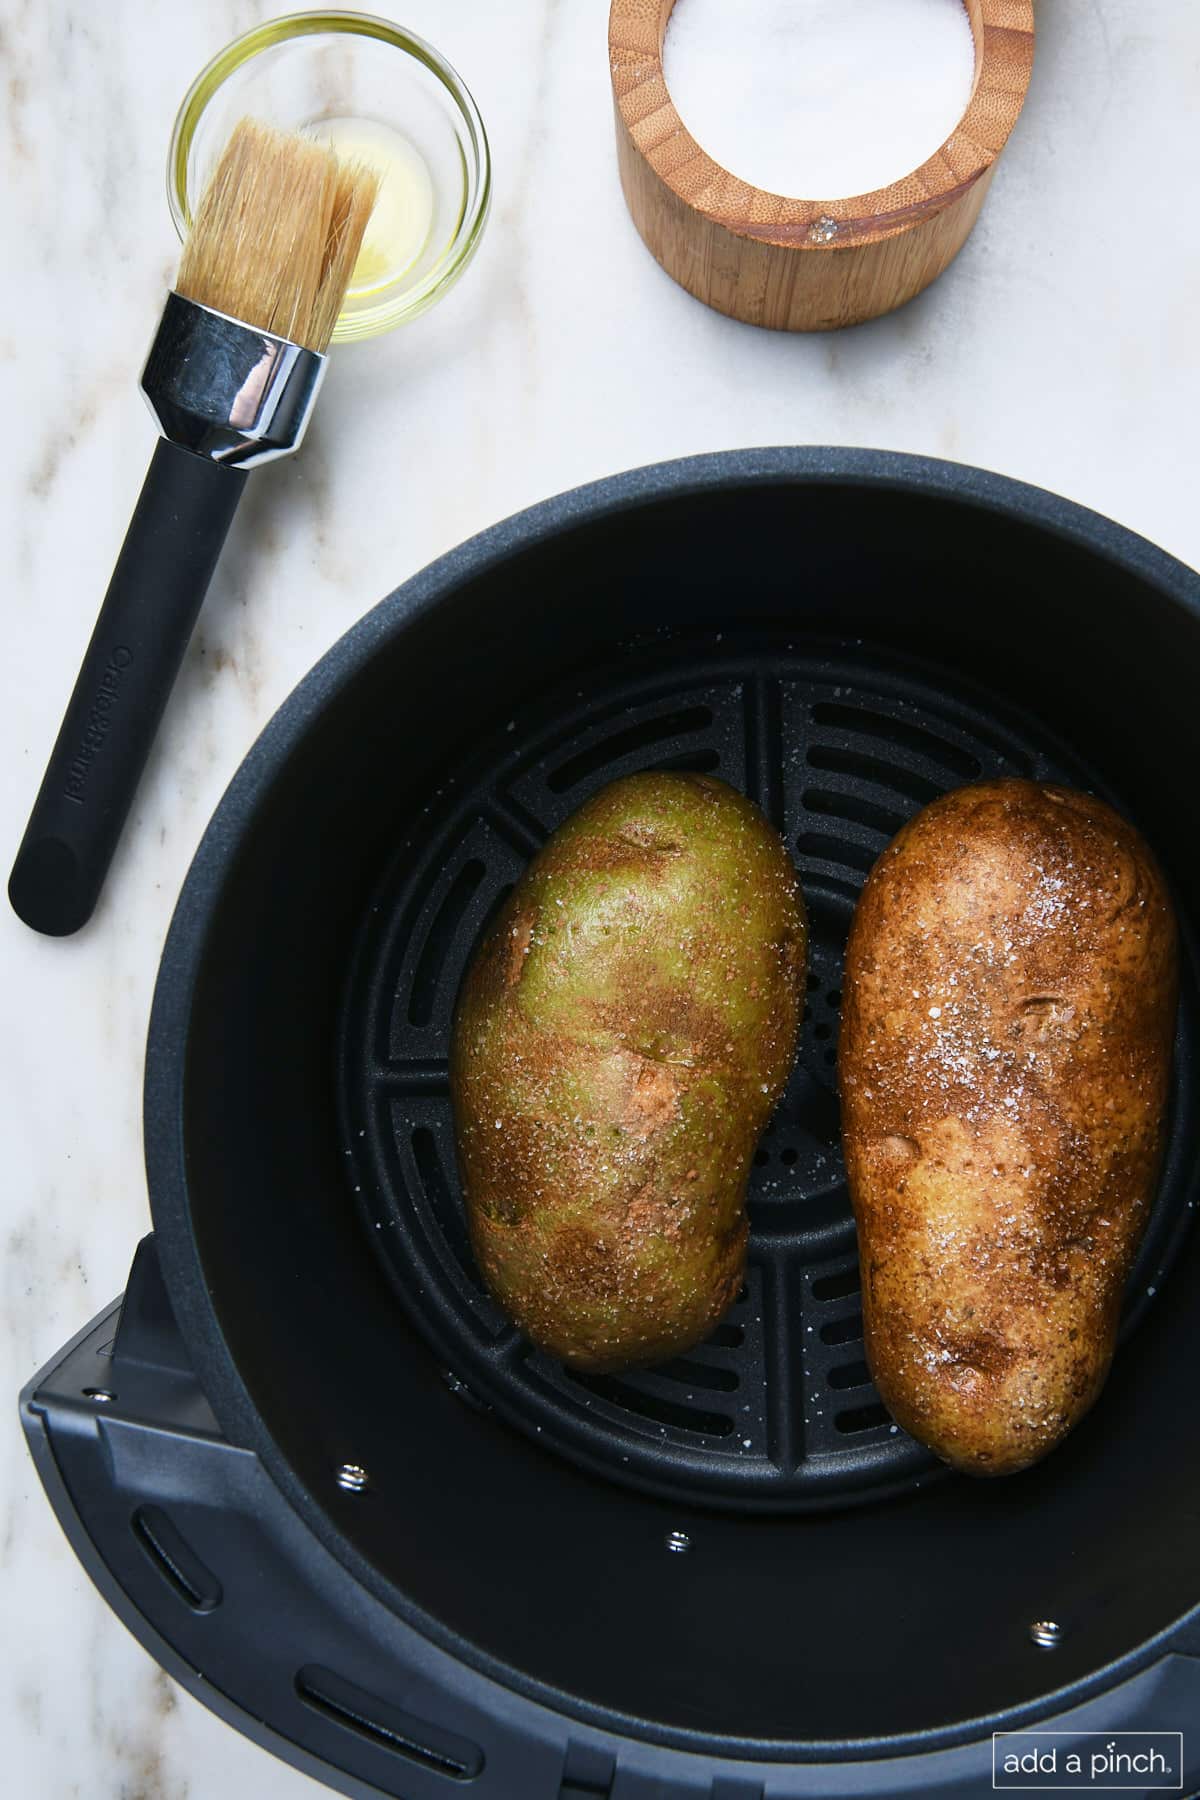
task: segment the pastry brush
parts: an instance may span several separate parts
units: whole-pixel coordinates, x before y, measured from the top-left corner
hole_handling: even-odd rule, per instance
[[[244,119],[235,129],[206,187],[142,375],[140,386],[162,431],[11,874],[8,897],[24,922],[44,933],[64,936],[78,929],[92,913],[249,470],[292,451],[302,438],[326,368],[326,352],[375,198],[377,177],[358,166],[341,164],[326,146]]]

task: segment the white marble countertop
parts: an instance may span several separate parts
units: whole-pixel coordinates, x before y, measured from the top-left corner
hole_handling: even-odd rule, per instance
[[[64,942],[38,939],[0,908],[4,1247],[0,1358],[9,1411],[0,1442],[0,1722],[7,1792],[27,1800],[209,1800],[228,1793],[280,1800],[319,1792],[175,1690],[107,1610],[76,1563],[41,1494],[15,1418],[17,1387],[121,1287],[148,1216],[139,1138],[143,1043],[157,960],[173,902],[204,824],[253,737],[311,663],[370,605],[439,552],[514,509],[581,481],[660,458],[720,447],[792,442],[874,445],[950,457],[1020,476],[1091,504],[1200,565],[1195,436],[1200,406],[1200,236],[1192,227],[1200,173],[1200,9],[1171,0],[1040,0],[1038,61],[1029,102],[973,240],[944,280],[898,316],[838,337],[775,337],[724,320],[677,290],[643,249],[625,213],[614,170],[603,0],[409,0],[392,14],[439,44],[472,86],[493,139],[497,198],[486,245],[464,281],[435,313],[382,341],[337,352],[315,428],[301,456],[262,476],[231,537],[100,908],[86,931]],[[0,345],[6,421],[3,497],[10,651],[0,778],[0,844],[14,849],[152,446],[136,374],[178,253],[164,201],[163,160],[175,106],[195,71],[229,37],[280,9],[261,0],[1,0],[4,243]]]

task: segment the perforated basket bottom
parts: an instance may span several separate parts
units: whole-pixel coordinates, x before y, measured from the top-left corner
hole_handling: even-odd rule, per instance
[[[997,775],[1023,775],[1105,790],[1039,721],[1017,715],[938,670],[907,665],[864,646],[735,640],[727,636],[641,649],[510,721],[431,799],[418,836],[399,848],[375,895],[355,951],[343,1015],[339,1065],[346,1168],[370,1241],[402,1305],[424,1334],[463,1401],[492,1408],[543,1444],[607,1476],[698,1504],[793,1510],[873,1498],[928,1479],[941,1466],[888,1418],[864,1362],[855,1235],[840,1149],[835,1070],[843,950],[856,898],[875,857],[917,808],[953,786]],[[484,1290],[470,1254],[455,1158],[447,1063],[453,1009],[465,968],[489,923],[540,844],[598,787],[646,767],[711,771],[756,799],[783,834],[800,873],[812,927],[807,1002],[798,1067],[756,1154],[749,1195],[751,1231],[745,1290],[705,1344],[655,1369],[599,1378],[572,1375],[521,1338]],[[1190,1220],[1197,1131],[1179,1092],[1160,1195],[1127,1294],[1126,1333],[1156,1290]],[[1196,980],[1186,968],[1180,1033],[1194,1032]]]

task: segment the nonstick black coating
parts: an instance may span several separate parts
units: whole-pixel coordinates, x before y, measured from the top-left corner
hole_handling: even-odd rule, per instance
[[[810,675],[834,638],[861,655],[875,679],[912,668],[938,714],[1015,732],[1015,743],[1092,777],[1138,823],[1162,856],[1189,930],[1200,917],[1200,869],[1190,794],[1197,759],[1200,587],[1196,575],[1116,527],[1053,498],[973,471],[860,451],[746,452],[638,472],[523,514],[444,559],[366,617],[286,704],[245,762],[197,855],[164,953],[148,1049],[146,1135],[153,1213],[173,1305],[211,1402],[231,1436],[257,1450],[287,1496],[355,1576],[460,1659],[577,1717],[699,1748],[744,1744],[765,1755],[884,1753],[1044,1715],[1055,1697],[1092,1691],[1146,1660],[1200,1599],[1200,1435],[1190,1428],[1200,1356],[1200,1248],[1193,1232],[1122,1350],[1100,1403],[1061,1449],[1026,1475],[985,1484],[952,1477],[863,1505],[755,1519],[603,1480],[457,1396],[369,1248],[339,1106],[339,1033],[355,949],[400,845],[424,855],[447,819],[447,781],[513,740],[535,749],[545,706],[574,731],[610,691],[614,656],[629,683],[678,655],[680,670],[724,680],[733,643],[790,643]],[[1062,1627],[1053,1653],[1031,1644],[1029,1623],[1050,1617]],[[348,1461],[369,1471],[364,1493],[339,1490],[334,1471]],[[1196,1073],[1185,1046],[1179,1090],[1190,1118]],[[688,1555],[667,1549],[670,1532],[688,1535]]]
[[[1019,713],[950,672],[865,645],[741,633],[734,629],[636,645],[509,720],[446,779],[415,836],[399,846],[372,900],[354,957],[338,1047],[343,1151],[369,1243],[463,1404],[494,1404],[509,1421],[600,1474],[686,1501],[770,1510],[842,1505],[899,1491],[944,1469],[889,1418],[864,1362],[855,1231],[840,1146],[835,1059],[844,947],[856,899],[874,858],[918,807],[965,781],[1019,775],[1101,790],[1100,780],[1043,720]],[[600,1377],[575,1376],[526,1341],[487,1294],[471,1254],[457,1169],[447,1067],[452,1017],[462,978],[482,937],[528,861],[556,827],[606,782],[648,767],[711,771],[759,801],[783,836],[800,874],[810,922],[808,992],[799,1063],[756,1155],[750,1186],[751,1231],[746,1286],[706,1344],[653,1369]],[[1126,1336],[1158,1291],[1190,1217],[1198,1118],[1185,1089],[1197,1014],[1195,971],[1185,956],[1171,1142],[1155,1208],[1126,1292]]]

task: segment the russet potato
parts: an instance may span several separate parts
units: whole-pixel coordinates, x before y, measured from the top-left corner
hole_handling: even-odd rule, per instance
[[[746,1185],[755,1146],[792,1069],[803,1002],[807,925],[792,865],[777,833],[752,803],[708,775],[654,772],[623,778],[594,796],[554,834],[512,893],[466,977],[455,1018],[451,1073],[459,1160],[473,1251],[489,1289],[534,1342],[581,1370],[604,1370],[667,1358],[706,1337],[741,1287],[747,1236]]]
[[[839,1065],[847,1169],[858,1228],[867,1359],[881,1395],[898,1422],[950,1463],[975,1475],[1021,1470],[1049,1452],[1093,1405],[1113,1356],[1123,1287],[1152,1203],[1160,1163],[1176,1005],[1176,930],[1163,877],[1137,831],[1106,804],[1079,792],[1019,779],[965,787],[934,802],[910,821],[876,863],[858,905],[848,946]]]

